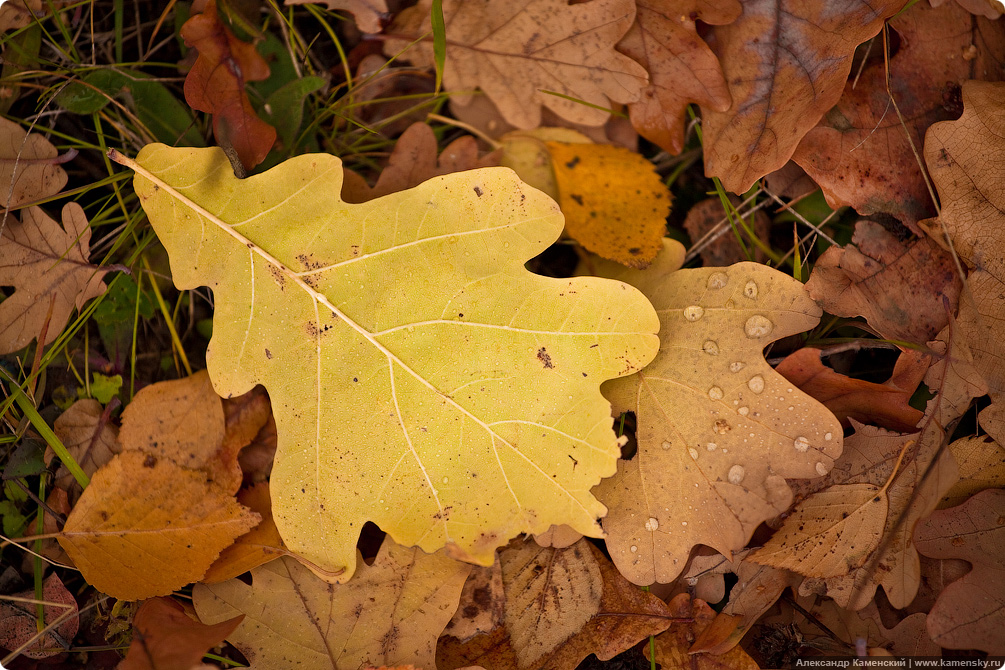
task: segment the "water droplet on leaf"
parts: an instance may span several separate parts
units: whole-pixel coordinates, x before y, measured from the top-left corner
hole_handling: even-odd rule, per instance
[[[729,471],[727,476],[730,483],[735,484],[740,484],[745,476],[745,470],[743,466],[737,464],[732,466]]]
[[[747,337],[753,339],[758,339],[766,336],[773,330],[773,323],[765,317],[761,315],[754,315],[747,320],[744,327]]]
[[[803,436],[798,436],[794,441],[794,447],[798,452],[803,453],[807,451],[810,447],[810,443],[808,439]]]
[[[704,309],[700,306],[696,305],[692,305],[684,308],[683,313],[685,319],[691,322],[694,322],[700,319],[704,313]]]
[[[709,276],[707,284],[708,288],[713,289],[720,289],[726,286],[728,282],[728,278],[726,274],[721,272],[715,272]]]
[[[763,378],[759,375],[754,375],[748,382],[748,386],[752,392],[756,394],[760,394],[764,389],[764,382]]]

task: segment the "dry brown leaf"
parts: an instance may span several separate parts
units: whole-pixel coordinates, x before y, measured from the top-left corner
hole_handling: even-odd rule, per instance
[[[205,473],[184,469],[165,459],[129,449],[117,456],[97,472],[70,515],[58,540],[88,583],[103,592],[123,600],[135,600],[167,594],[201,578],[222,550],[261,521],[259,516],[239,505],[234,498],[206,480]]]
[[[252,666],[280,670],[297,667],[355,670],[361,667],[412,664],[420,668],[433,669],[436,641],[454,611],[470,566],[446,558],[442,552],[427,554],[420,549],[400,547],[387,537],[372,566],[360,562],[354,578],[344,584],[328,584],[293,558],[285,557],[251,570],[251,584],[235,579],[215,585],[195,585],[192,598],[201,621],[212,624],[245,614],[244,620],[228,640],[246,656]]]
[[[857,46],[877,33],[885,20],[900,10],[907,0],[883,0],[874,4],[858,0],[838,4],[798,0],[747,0],[740,18],[730,25],[714,27],[714,50],[719,57],[733,102],[725,113],[703,107],[704,148],[706,174],[719,177],[727,191],[745,193],[756,180],[786,164],[801,139],[840,98]]]
[[[474,600],[462,600],[448,637],[441,638],[437,650],[437,667],[446,670],[478,665],[495,670],[573,669],[592,652],[601,660],[608,660],[645,638],[666,629],[669,611],[662,601],[627,582],[598,550],[585,539],[565,549],[542,548],[532,541],[514,542],[498,554],[502,588],[487,588],[485,576],[478,578],[479,587],[469,592]]]
[[[852,243],[843,248],[834,246],[826,250],[817,261],[806,285],[807,290],[826,312],[843,317],[863,316],[872,328],[883,338],[922,344],[934,338],[947,324],[950,314],[955,312],[962,286],[962,282],[952,256],[927,237],[906,241],[874,221],[862,220],[857,223]]]
[[[7,119],[0,118],[0,184],[4,184],[0,196],[6,207],[12,208],[56,194],[64,187],[69,178],[61,166],[57,150],[42,134],[28,133],[17,124]],[[19,3],[8,3],[0,11],[4,13],[15,12],[14,6]],[[8,214],[7,225],[11,222]]]
[[[118,439],[118,429],[111,421],[105,409],[98,401],[91,399],[80,399],[72,405],[55,420],[53,428],[56,435],[87,476],[90,477],[116,454],[122,452],[122,446]],[[71,473],[62,465],[56,474],[55,485],[71,493],[74,501],[81,491],[81,488]],[[49,446],[44,454],[47,465],[56,455]]]
[[[103,294],[106,287],[101,277],[109,270],[88,263],[91,230],[83,210],[77,203],[68,203],[62,209],[62,226],[36,206],[22,210],[20,220],[8,212],[0,237],[0,286],[13,286],[15,291],[0,302],[0,355],[20,350],[41,334],[43,327],[47,327],[43,344],[50,344],[61,334],[74,308],[81,309],[87,301]],[[28,180],[23,175],[20,183]]]
[[[443,82],[457,104],[468,104],[472,97],[471,91],[479,87],[496,105],[507,121],[518,128],[528,129],[540,126],[542,105],[572,122],[596,127],[607,121],[612,103],[636,102],[648,80],[644,67],[614,49],[614,45],[627,33],[635,18],[635,3],[631,0],[598,0],[570,5],[563,0],[518,0],[507,3],[463,0],[447,0],[442,4],[447,43]],[[404,39],[386,41],[385,54],[397,54],[413,40],[426,37],[401,55],[420,67],[431,67],[434,63],[430,31],[430,0],[424,1],[400,13],[387,33]]]
[[[683,224],[692,241],[696,244],[712,231],[716,229],[715,237],[700,249],[704,267],[720,267],[748,260],[747,254],[740,246],[730,224],[721,200],[716,197],[701,200],[690,209]],[[752,226],[755,236],[761,239],[769,239],[771,222],[767,214],[762,209],[754,213],[752,221],[748,221]],[[754,261],[763,262],[765,257],[762,251],[754,247]],[[740,204],[740,199],[731,196],[731,201],[734,206]]]
[[[1000,17],[1003,11],[1003,6],[1000,0],[955,0],[955,2],[972,14],[994,20]],[[939,7],[948,0],[930,0],[930,4],[934,7]]]
[[[958,464],[960,479],[942,499],[939,504],[939,509],[960,505],[972,496],[983,490],[993,488],[1005,488],[1005,448],[986,435],[958,439],[950,444],[949,448]]]
[[[917,351],[904,349],[901,353],[890,380],[881,384],[853,378],[843,375],[824,365],[821,360],[821,350],[805,347],[784,358],[776,367],[776,371],[809,395],[822,403],[835,414],[844,427],[848,427],[850,417],[860,422],[879,426],[900,432],[913,432],[923,415],[921,411],[910,406],[909,402],[931,363],[930,357]]]
[[[846,85],[841,99],[801,141],[792,158],[818,182],[831,208],[850,205],[863,216],[879,212],[891,214],[910,226],[936,212],[914,149],[920,150],[926,129],[935,122],[959,116],[959,87],[966,79],[1000,80],[1005,74],[1005,25],[982,18],[973,18],[953,2],[935,10],[920,1],[888,24],[900,36],[899,48],[887,63],[880,56],[883,46],[881,37],[873,46],[874,59]],[[890,79],[890,88],[906,124],[902,123],[887,94],[887,75]]]
[[[884,629],[883,633],[890,643],[890,650],[896,657],[911,656],[942,656],[942,648],[930,638],[926,628],[926,615],[922,613],[915,613],[906,617],[892,629]]]
[[[568,547],[582,539],[583,535],[569,526],[564,524],[557,526],[553,525],[544,533],[534,535],[534,539],[540,547],[549,547],[560,549]]]
[[[270,400],[263,386],[256,386],[250,391],[237,397],[223,399],[223,408],[225,419],[225,430],[223,441],[204,468],[210,475],[212,480],[229,493],[236,493],[240,487],[244,476],[239,460],[240,454],[244,448],[254,443],[256,438],[269,424],[273,420]]]
[[[662,239],[666,232],[666,218],[670,211],[671,194],[651,163],[640,155],[623,148],[609,145],[555,142],[546,142],[551,158],[559,197],[558,201],[566,220],[565,232],[589,251],[624,265],[640,269],[648,266],[662,248]]]
[[[973,565],[973,570],[964,577],[946,587],[928,616],[927,629],[934,640],[943,647],[954,649],[981,649],[995,656],[1005,655],[1005,638],[1000,634],[1005,627],[1005,490],[995,489],[981,492],[960,506],[936,512],[919,524],[915,540],[918,550],[931,557],[965,559]]]
[[[498,154],[492,153],[480,158],[476,140],[470,136],[461,137],[447,145],[437,158],[438,141],[431,128],[426,123],[413,123],[398,139],[390,156],[387,167],[383,170],[373,188],[369,187],[361,176],[350,170],[346,170],[342,188],[343,200],[350,203],[359,203],[416,186],[433,177],[454,172],[499,165]]]
[[[690,102],[725,113],[731,101],[727,85],[716,57],[696,32],[695,22],[699,20],[708,25],[731,23],[741,14],[741,4],[736,0],[638,0],[636,22],[617,46],[618,50],[642,64],[650,73],[650,84],[642,89],[642,99],[628,106],[631,121],[642,136],[673,154],[679,154],[684,145],[685,109]]]
[[[29,658],[41,659],[60,654],[67,644],[71,643],[78,631],[79,623],[78,606],[73,596],[66,588],[58,576],[53,573],[46,578],[42,586],[43,620],[46,626],[60,620],[59,626],[40,634],[38,626],[35,589],[31,589],[12,595],[30,602],[6,600],[0,600],[0,647],[13,651],[31,640],[36,640],[19,653]]]
[[[655,637],[655,659],[663,670],[758,670],[758,666],[742,648],[734,647],[721,654],[715,654],[704,651],[696,652],[691,647],[701,634],[706,631],[716,617],[716,613],[706,602],[697,599],[693,600],[688,594],[680,594],[669,603],[670,615],[676,619],[667,630]],[[650,648],[644,649],[645,657],[650,658]]]
[[[237,538],[234,543],[224,549],[200,581],[207,584],[212,584],[229,580],[281,556],[287,552],[272,516],[269,482],[263,482],[237,492],[237,501],[260,516],[262,521],[247,533]]]
[[[340,10],[352,14],[360,30],[365,33],[380,33],[382,28],[381,19],[388,15],[389,11],[386,0],[285,0],[285,6],[313,3],[326,5],[329,10]]]
[[[622,270],[602,261],[595,264],[595,273],[635,284],[653,303],[660,317],[661,349],[653,363],[639,373],[601,387],[617,412],[634,411],[637,418],[638,454],[631,460],[619,462],[618,473],[594,490],[610,510],[603,522],[611,555],[622,574],[637,584],[670,583],[684,569],[692,545],[705,544],[727,555],[744,547],[756,526],[788,508],[792,497],[784,478],[816,477],[827,473],[841,449],[842,433],[839,422],[827,409],[795,388],[769,366],[761,354],[767,343],[814,327],[821,312],[795,280],[763,265],[745,262],[726,268],[678,270],[684,252],[678,243],[670,243],[647,271]]]
[[[190,670],[199,663],[207,651],[227,638],[239,624],[243,617],[239,617],[212,626],[208,626],[192,619],[185,614],[182,606],[170,598],[159,597],[143,601],[133,620],[133,638],[125,658],[116,670]]]

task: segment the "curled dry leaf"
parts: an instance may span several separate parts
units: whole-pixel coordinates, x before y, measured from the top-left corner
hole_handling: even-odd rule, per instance
[[[454,611],[470,567],[445,557],[442,552],[427,554],[418,549],[401,547],[387,537],[372,565],[361,565],[355,578],[345,584],[333,585],[322,580],[293,558],[285,557],[251,570],[251,584],[235,579],[215,585],[195,585],[192,600],[203,623],[214,624],[244,614],[244,620],[227,639],[247,657],[252,666],[280,670],[301,667],[348,670],[371,666],[412,664],[420,668],[434,668],[436,641]]]
[[[365,33],[380,33],[382,28],[381,20],[389,11],[386,0],[285,0],[285,6],[312,3],[326,5],[329,10],[341,10],[352,14],[360,30]]]
[[[801,139],[840,98],[857,46],[877,33],[885,21],[903,7],[907,0],[884,0],[874,3],[857,0],[840,3],[822,3],[811,0],[751,0],[744,2],[742,16],[732,24],[714,27],[715,46],[732,98],[732,106],[725,112],[703,107],[703,121],[706,174],[719,177],[727,190],[742,194],[759,178],[782,167],[791,157]]]
[[[883,338],[922,344],[933,339],[947,324],[950,315],[955,312],[963,282],[952,255],[927,236],[907,241],[876,222],[862,219],[857,223],[851,244],[844,247],[831,246],[818,258],[805,288],[826,312],[843,317],[863,316],[872,328]]]
[[[118,438],[118,429],[110,419],[110,415],[98,401],[89,398],[79,400],[72,405],[55,420],[53,428],[55,433],[71,455],[89,478],[102,466],[112,459],[114,455],[122,451],[122,446]],[[72,475],[63,464],[57,472],[55,482],[56,486],[72,493],[75,500],[81,489]],[[46,464],[56,455],[49,446],[45,454]]]
[[[198,51],[198,58],[186,78],[184,88],[186,102],[194,109],[212,114],[214,134],[220,146],[234,150],[244,169],[249,170],[263,161],[276,141],[276,129],[258,117],[245,90],[245,82],[268,79],[270,73],[269,66],[253,45],[239,40],[219,18],[214,0],[208,0],[202,13],[194,15],[182,26],[180,33],[187,45]]]
[[[505,3],[488,1],[446,0],[442,5],[447,43],[443,85],[457,104],[469,104],[472,90],[479,87],[496,105],[507,121],[518,128],[528,129],[540,126],[542,105],[569,121],[596,127],[607,121],[612,103],[628,103],[636,101],[647,82],[646,70],[632,59],[616,51],[614,45],[627,33],[635,18],[635,3],[631,0],[598,0],[570,5],[563,0],[517,0]],[[387,40],[385,54],[398,54],[409,42],[430,35],[430,0],[426,0],[400,13],[387,33],[401,39]],[[424,68],[434,65],[432,44],[428,37],[403,53],[402,57]]]
[[[802,140],[792,157],[820,185],[831,208],[849,205],[861,214],[888,213],[910,226],[936,211],[919,161],[925,131],[931,124],[959,116],[959,87],[967,79],[1001,80],[1005,74],[1005,25],[982,18],[972,18],[954,2],[935,9],[920,1],[889,22],[889,27],[899,35],[899,48],[888,61],[876,56],[845,87],[840,100]],[[879,57],[885,45],[878,36],[871,52]],[[901,113],[892,107],[891,92]]]
[[[680,594],[668,603],[670,614],[675,619],[667,630],[655,637],[655,660],[665,670],[757,670],[759,666],[754,661],[741,647],[734,647],[720,654],[694,650],[693,645],[702,633],[706,631],[716,617],[716,613],[706,602],[696,599],[692,600],[688,594]],[[647,646],[644,650],[646,657],[650,658],[650,650]]]
[[[667,629],[669,612],[665,604],[653,595],[643,592],[623,578],[597,548],[584,539],[565,549],[543,548],[532,541],[515,542],[499,553],[500,588],[491,586],[493,578],[489,569],[476,569],[476,588],[466,591],[474,600],[462,600],[451,626],[438,644],[436,664],[440,670],[452,670],[472,665],[501,670],[559,669],[574,668],[592,652],[601,660],[608,660],[645,638]]]
[[[933,639],[942,647],[954,649],[980,649],[996,656],[1005,655],[1005,639],[1000,635],[1005,626],[1005,517],[1005,490],[993,489],[979,493],[960,506],[936,512],[919,524],[915,541],[918,550],[928,556],[939,558],[957,558],[969,561],[973,566],[973,571],[944,589],[928,616],[927,627]]]
[[[81,309],[87,301],[103,294],[106,287],[101,277],[109,270],[88,263],[91,230],[83,210],[77,203],[68,203],[62,209],[62,226],[36,206],[22,210],[20,220],[11,213],[0,211],[6,222],[0,235],[0,286],[13,286],[15,291],[0,302],[0,354],[18,351],[42,334],[43,328],[47,328],[43,344],[50,344],[61,334],[74,308]]]
[[[638,453],[632,460],[620,461],[617,476],[603,481],[596,494],[611,509],[604,521],[610,552],[621,573],[637,584],[669,583],[684,569],[691,546],[702,543],[727,555],[744,547],[756,526],[788,508],[792,497],[784,478],[818,477],[828,472],[841,449],[842,431],[839,422],[827,409],[789,383],[765,362],[762,351],[769,342],[813,328],[822,313],[796,280],[761,264],[742,263],[726,268],[677,270],[685,253],[679,244],[671,242],[647,271],[619,270],[609,263],[596,263],[597,274],[628,281],[652,299],[661,320],[661,350],[652,364],[638,374],[602,388],[617,412],[634,411],[637,418]]]
[[[222,550],[258,523],[261,517],[240,505],[220,488],[206,481],[204,473],[181,468],[170,461],[128,449],[97,472],[72,511],[58,540],[88,583],[100,591],[124,600],[136,600],[167,594],[201,578]]]
[[[340,201],[341,161],[322,154],[299,156],[262,175],[237,181],[220,150],[178,149],[151,144],[130,167],[138,171],[134,184],[152,224],[171,256],[174,281],[179,287],[212,286],[216,300],[215,328],[206,359],[218,393],[240,394],[260,382],[269,390],[281,440],[271,479],[274,518],[288,547],[344,581],[355,571],[357,534],[368,519],[394,538],[430,551],[448,545],[454,557],[485,564],[509,537],[565,523],[586,534],[601,534],[595,519],[604,511],[589,489],[614,471],[619,448],[607,402],[598,389],[603,380],[634,372],[656,355],[658,319],[645,298],[631,287],[599,278],[552,279],[529,274],[523,264],[551,244],[563,226],[557,206],[544,195],[521,184],[510,170],[491,168],[441,176],[413,189],[355,206]],[[359,435],[382,435],[361,450]]]
[[[742,8],[738,0],[674,0],[668,1],[639,0],[635,23],[617,46],[618,50],[642,64],[650,73],[650,83],[643,88],[639,101],[628,105],[631,122],[642,136],[673,154],[679,154],[684,145],[685,109],[689,103],[696,103],[706,108],[725,113],[731,102],[728,88],[718,61],[708,46],[697,34],[695,22],[699,20],[708,25],[728,24],[739,16]]]
[[[187,616],[182,606],[170,598],[158,597],[143,601],[134,618],[132,641],[124,659],[116,670],[190,670],[199,663],[207,651],[223,642],[239,625],[243,617],[238,617],[209,627]]]

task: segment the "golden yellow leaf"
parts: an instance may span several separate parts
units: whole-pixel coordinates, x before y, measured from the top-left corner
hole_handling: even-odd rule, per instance
[[[606,258],[634,268],[645,268],[662,248],[662,239],[666,232],[666,218],[670,211],[671,195],[650,162],[637,153],[624,148],[608,145],[546,142],[551,156],[561,208],[566,217],[566,232],[586,249]]]
[[[345,581],[354,572],[357,534],[370,519],[398,541],[432,551],[447,545],[454,557],[486,564],[493,561],[495,548],[517,533],[540,533],[562,522],[585,534],[600,535],[596,519],[605,510],[589,490],[614,470],[619,449],[607,402],[598,390],[602,381],[636,371],[656,354],[658,320],[645,298],[631,287],[599,278],[552,279],[529,274],[523,264],[551,244],[563,226],[557,206],[544,195],[520,183],[510,169],[492,168],[445,175],[415,188],[355,206],[340,201],[341,163],[330,155],[304,155],[251,179],[236,180],[223,152],[148,146],[139,156],[135,186],[154,227],[171,256],[174,281],[179,287],[212,286],[216,301],[215,326],[206,361],[218,393],[231,397],[261,383],[270,391],[280,442],[271,479],[274,518],[289,549]]]
[[[260,522],[260,516],[239,505],[234,498],[207,481],[204,473],[181,468],[170,461],[136,451],[125,451],[97,472],[73,509],[58,540],[88,583],[100,591],[124,600],[137,600],[167,594],[201,578],[222,549]]]
[[[500,164],[514,170],[523,181],[547,194],[555,201],[559,202],[559,193],[548,145],[551,142],[562,142],[572,144],[590,144],[593,140],[579,132],[571,129],[555,127],[542,127],[524,131],[513,131],[505,134],[499,139],[503,150]]]
[[[361,565],[355,578],[345,584],[333,585],[322,580],[293,558],[285,557],[252,570],[250,585],[238,579],[212,585],[195,585],[192,599],[201,621],[212,625],[245,614],[245,618],[228,640],[248,658],[252,666],[277,670],[307,667],[315,669],[356,670],[361,667],[412,664],[421,668],[435,668],[435,642],[454,612],[470,566],[446,558],[443,553],[427,554],[418,549],[402,547],[386,538],[372,566]]]
[[[287,553],[272,516],[268,482],[263,482],[237,492],[237,501],[261,517],[261,522],[247,533],[237,538],[234,543],[224,549],[210,567],[200,581],[209,584],[226,581],[275,559]]]

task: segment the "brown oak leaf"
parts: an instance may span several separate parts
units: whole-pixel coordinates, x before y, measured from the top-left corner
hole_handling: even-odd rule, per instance
[[[389,10],[386,0],[285,0],[285,5],[297,5],[310,3],[325,4],[329,10],[339,10],[347,12],[353,15],[360,30],[365,33],[378,33],[382,30],[381,17],[387,15]]]
[[[190,670],[199,663],[207,651],[223,642],[243,620],[242,616],[210,626],[206,625],[187,616],[180,604],[170,598],[158,597],[143,601],[133,620],[133,638],[125,658],[116,670]]]

